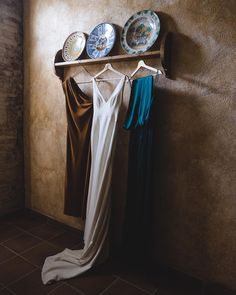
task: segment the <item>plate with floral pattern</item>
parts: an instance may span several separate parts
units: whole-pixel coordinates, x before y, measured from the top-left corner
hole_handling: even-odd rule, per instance
[[[78,59],[79,57],[82,53],[85,47],[86,42],[86,38],[84,33],[77,31],[78,32],[74,32],[68,36],[64,43],[62,51],[62,56],[65,62],[66,61],[72,61]]]
[[[160,21],[158,15],[154,11],[148,10],[145,10],[138,12],[129,18],[124,27],[122,32],[121,39],[121,44],[123,49],[129,54],[143,53],[149,49],[154,44],[158,37],[160,30]]]
[[[90,58],[100,58],[108,55],[113,47],[116,39],[116,33],[114,25],[109,23],[102,23],[98,25],[92,30],[92,31],[89,36],[86,45],[86,49],[87,53]]]

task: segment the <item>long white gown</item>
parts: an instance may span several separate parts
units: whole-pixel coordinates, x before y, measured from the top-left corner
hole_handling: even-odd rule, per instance
[[[92,267],[96,263],[102,262],[107,258],[109,249],[108,244],[108,231],[110,216],[110,195],[112,168],[115,146],[117,120],[122,99],[125,76],[119,81],[110,97],[106,99],[102,94],[97,86],[97,82],[93,78],[93,106],[94,110],[91,134],[91,167],[86,216],[84,236],[84,248],[80,250],[73,250],[67,249],[53,256],[46,258],[42,271],[42,280],[44,284],[65,279],[71,278],[83,273]]]

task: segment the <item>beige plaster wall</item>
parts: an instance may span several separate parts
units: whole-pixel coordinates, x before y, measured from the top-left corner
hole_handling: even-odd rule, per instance
[[[53,72],[53,61],[55,52],[61,48],[66,37],[73,31],[79,30],[89,33],[96,24],[105,21],[114,23],[122,27],[130,15],[142,9],[159,10],[163,29],[175,31],[173,52],[172,73],[173,80],[159,79],[157,93],[156,121],[157,133],[155,188],[155,204],[153,236],[153,251],[155,259],[183,271],[202,278],[217,281],[231,287],[236,288],[236,206],[235,195],[236,187],[235,150],[236,146],[235,121],[235,62],[236,58],[235,41],[235,24],[236,2],[219,0],[198,1],[192,0],[140,1],[117,1],[99,0],[95,1],[57,0],[25,0],[25,29],[24,33],[25,57],[25,170],[27,205],[33,209],[76,227],[83,227],[80,220],[63,215],[63,193],[66,143],[66,124],[64,96],[60,82]],[[127,84],[122,109],[114,174],[113,195],[112,234],[114,238],[119,236],[124,204],[128,137],[121,127],[129,96],[129,88]],[[113,66],[129,74],[134,68],[136,63],[115,65]],[[101,67],[94,66],[86,69],[95,74]],[[91,92],[88,85],[82,88],[87,92]],[[73,74],[80,70],[73,68]],[[115,52],[121,51],[118,45]],[[76,76],[79,81],[82,76]]]

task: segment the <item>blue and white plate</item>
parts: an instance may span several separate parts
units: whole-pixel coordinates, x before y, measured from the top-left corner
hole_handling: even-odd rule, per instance
[[[160,22],[159,18],[155,12],[150,10],[144,10],[135,14],[129,18],[124,27],[122,32],[121,39],[121,43],[122,47],[127,53],[131,54],[142,53],[148,50],[155,42],[158,37],[160,30]]]
[[[98,25],[92,30],[92,31],[89,36],[86,45],[86,49],[87,53],[90,58],[100,58],[108,55],[113,47],[116,39],[116,34],[114,25],[113,25],[109,23],[102,23]]]

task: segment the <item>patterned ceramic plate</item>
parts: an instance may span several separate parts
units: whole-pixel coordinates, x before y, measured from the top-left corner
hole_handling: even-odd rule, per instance
[[[92,30],[92,31],[89,36],[86,45],[86,49],[87,53],[90,58],[98,58],[103,57],[109,54],[114,45],[116,37],[115,27],[111,24],[107,23],[102,23],[98,25]]]
[[[78,59],[79,57],[82,53],[85,47],[86,39],[85,35],[84,33],[77,31],[79,32],[75,32],[69,35],[67,39],[65,40],[62,51],[62,56],[65,61],[72,61]]]
[[[123,49],[129,54],[142,53],[148,50],[155,42],[159,34],[160,30],[160,22],[159,18],[156,13],[150,10],[144,10],[135,14],[129,18],[124,27],[122,32],[121,39],[121,44]]]

